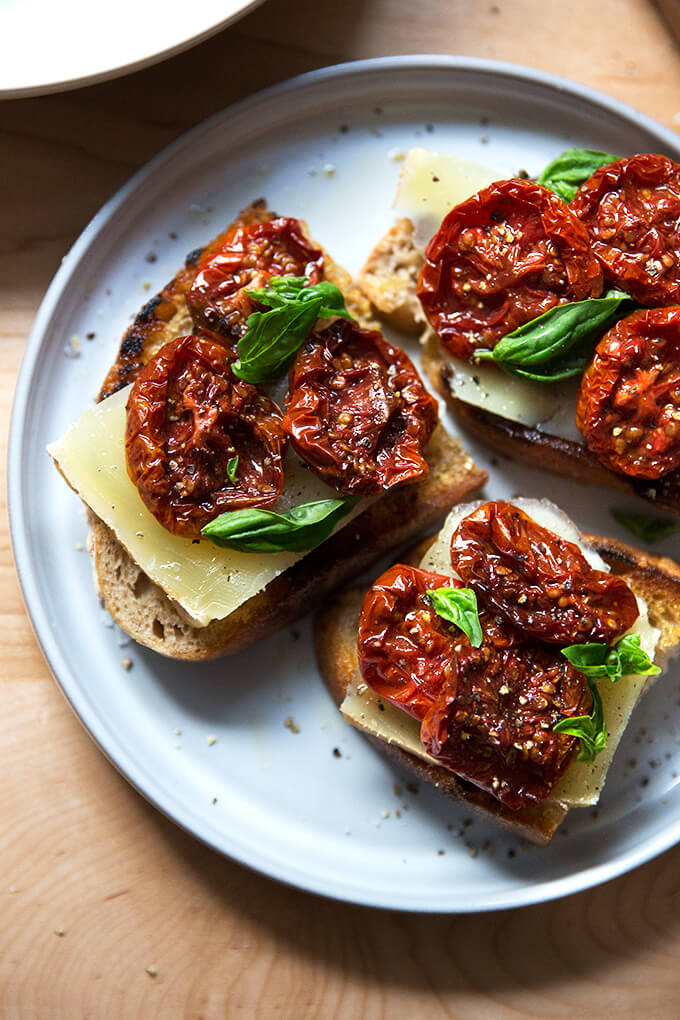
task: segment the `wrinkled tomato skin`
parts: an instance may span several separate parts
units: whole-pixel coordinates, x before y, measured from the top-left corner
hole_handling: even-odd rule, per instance
[[[454,647],[461,635],[460,631],[454,634],[450,625],[435,612],[426,591],[442,587],[460,587],[460,582],[453,578],[397,563],[382,575],[369,590],[364,599],[359,624],[358,650],[360,669],[364,680],[374,691],[420,721],[438,695],[450,672]]]
[[[637,600],[627,584],[620,577],[592,568],[578,547],[538,524],[521,510],[507,502],[495,501],[486,503],[463,519],[453,534],[451,544],[452,567],[467,584],[474,588],[481,603],[527,634],[544,641],[564,645],[593,642],[613,643],[630,628],[639,615]]]
[[[322,251],[312,245],[306,237],[298,219],[280,217],[271,220],[238,226],[227,239],[219,251],[208,256],[199,264],[196,277],[187,297],[187,303],[194,322],[213,331],[232,345],[245,333],[247,319],[256,307],[245,291],[265,287],[272,276],[306,276],[310,284],[317,284],[324,276],[324,260]]]
[[[583,375],[577,401],[576,424],[584,436],[588,447],[604,465],[617,472],[633,477],[656,479],[680,467],[680,306],[639,311],[616,324],[598,344],[593,359]]]
[[[166,343],[142,370],[131,391],[127,404],[126,455],[128,472],[147,508],[170,533],[200,539],[200,529],[223,511],[269,506],[277,500],[283,487],[283,459],[287,442],[282,426],[282,413],[273,401],[231,374],[228,355],[222,346],[203,335],[192,334]],[[226,470],[228,462],[238,455],[235,484],[230,481]]]
[[[639,303],[648,306],[680,303],[680,165],[667,157],[659,154],[637,154],[600,168],[581,186],[570,205],[589,232],[594,253],[601,263],[607,281],[631,294]]]
[[[588,233],[578,219],[557,196],[534,182],[516,179],[494,183],[450,211],[436,235],[430,240],[418,284],[418,295],[427,318],[446,349],[455,356],[470,360],[477,350],[492,348],[503,336],[560,303],[599,296],[602,290],[602,271],[590,248]]]
[[[426,389],[407,354],[387,342],[379,332],[362,328],[343,318],[322,332],[314,334],[300,351],[291,370],[284,425],[296,452],[314,472],[342,493],[363,496],[424,479],[429,474],[424,452],[438,419],[437,403]]]
[[[426,751],[458,775],[484,789],[513,810],[546,797],[574,755],[576,739],[552,731],[559,719],[591,711],[590,693],[582,677],[557,652],[527,640],[518,630],[483,610],[479,614],[484,638],[480,649],[473,649],[463,632],[436,614],[426,592],[441,587],[461,588],[459,579],[399,564],[382,574],[364,598],[359,624],[358,657],[363,680],[377,694],[421,722],[421,739]]]
[[[466,640],[454,659],[453,677],[448,681],[424,717],[421,726],[421,740],[426,750],[458,775],[493,795],[507,807],[515,810],[546,799],[573,758],[577,741],[572,736],[554,732],[554,725],[565,718],[587,714],[592,710],[592,698],[583,677],[555,650],[531,641],[518,644],[499,645],[485,628],[484,642],[479,649],[472,648]],[[514,628],[496,623],[496,631]]]

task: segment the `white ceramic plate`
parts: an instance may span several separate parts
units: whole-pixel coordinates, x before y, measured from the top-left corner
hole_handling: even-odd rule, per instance
[[[81,720],[106,754],[138,789],[172,819],[218,850],[270,875],[316,892],[367,904],[423,911],[474,911],[530,903],[565,894],[610,879],[680,840],[678,670],[665,677],[638,708],[617,757],[598,811],[574,810],[548,850],[529,848],[478,821],[468,825],[467,813],[431,789],[409,790],[403,777],[338,716],[316,673],[308,619],[234,658],[196,666],[167,661],[126,641],[96,603],[86,552],[84,511],[53,468],[43,449],[90,403],[133,312],[177,269],[183,255],[216,234],[240,207],[261,194],[280,212],[306,218],[314,235],[353,272],[392,221],[391,202],[399,167],[395,155],[418,143],[488,163],[507,176],[523,167],[533,174],[565,147],[576,144],[617,152],[660,150],[680,156],[674,135],[631,109],[580,86],[521,68],[460,58],[412,57],[363,62],[315,72],[255,96],[196,127],[136,175],[95,217],[65,259],[39,310],[18,384],[11,437],[9,480],[14,547],[27,605],[52,670]],[[488,494],[550,495],[586,530],[623,536],[607,510],[627,500],[497,460],[467,436],[464,442],[491,474]],[[69,357],[72,336],[80,339],[80,356]],[[290,716],[300,728],[297,734],[283,724]],[[127,655],[134,661],[129,673],[120,664]],[[670,539],[661,551],[675,552]]]
[[[182,51],[219,31],[258,5],[263,0],[201,0],[200,4],[188,3],[184,0],[118,0],[111,4],[94,3],[89,0],[0,0],[0,38],[2,42],[2,59],[0,63],[0,98],[37,95],[94,83],[136,70]]]

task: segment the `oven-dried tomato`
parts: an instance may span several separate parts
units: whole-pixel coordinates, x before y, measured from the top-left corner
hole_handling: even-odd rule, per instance
[[[365,329],[347,320],[338,320],[324,331],[313,335],[299,353],[290,373],[290,388],[286,403],[284,426],[296,451],[312,470],[340,492],[364,495],[425,478],[429,470],[423,452],[438,420],[437,403],[425,388],[408,356],[400,349],[388,343],[379,332]]]
[[[478,649],[472,648],[465,637],[452,661],[452,675],[422,720],[421,740],[426,750],[458,775],[490,793],[513,811],[546,798],[572,759],[577,745],[575,737],[553,731],[554,725],[565,718],[589,714],[593,700],[584,678],[556,650],[533,641],[516,644],[499,644],[485,627],[484,643]],[[510,625],[495,624],[496,630],[501,632]]]
[[[606,278],[645,305],[663,305],[680,302],[680,165],[664,155],[654,154],[637,154],[599,168],[580,188],[569,206],[589,230],[593,251],[602,264]]]
[[[282,413],[275,403],[252,386],[231,375],[228,355],[222,346],[202,336],[190,334],[165,344],[141,371],[131,391],[127,405],[126,451],[128,472],[147,508],[169,532],[188,537],[200,537],[200,529],[222,511],[268,506],[277,500],[283,487],[283,458],[287,441],[282,426]]]
[[[187,297],[187,303],[195,323],[206,327],[233,344],[244,334],[248,317],[254,309],[253,301],[248,297],[246,290],[264,288],[272,276],[306,276],[310,284],[317,284],[324,276],[324,259],[322,251],[310,243],[297,219],[280,217],[271,220],[239,226],[229,235],[219,251],[210,254],[199,265],[195,280]]]
[[[438,695],[442,686],[450,675],[454,647],[464,635],[434,611],[426,591],[442,587],[461,587],[460,582],[453,578],[397,563],[376,580],[364,598],[359,625],[358,650],[360,667],[364,680],[373,690],[416,718],[420,720]]]
[[[591,250],[587,231],[562,200],[546,189],[530,181],[515,179],[492,184],[450,211],[426,249],[426,260],[419,277],[418,296],[429,321],[450,353],[468,360],[479,348],[492,348],[504,335],[560,303],[599,296],[602,289],[602,272]]]
[[[476,592],[481,602],[527,634],[545,641],[563,644],[598,642],[610,644],[628,630],[639,614],[636,597],[621,578],[591,567],[579,547],[543,527],[510,502],[491,501],[483,505],[463,519],[452,536],[451,557],[453,568]]]
[[[576,409],[576,422],[589,448],[606,467],[630,476],[656,479],[680,466],[680,307],[638,311],[615,325],[601,340],[582,379]]]
[[[421,722],[421,739],[427,751],[458,775],[489,792],[513,810],[546,797],[573,756],[577,744],[573,737],[553,732],[553,726],[561,719],[590,712],[591,700],[585,681],[557,651],[526,639],[518,630],[484,610],[479,611],[484,641],[476,650],[462,632],[436,614],[426,592],[439,587],[462,587],[460,580],[398,563],[377,580],[364,598],[359,625],[358,656],[362,677],[374,692]]]

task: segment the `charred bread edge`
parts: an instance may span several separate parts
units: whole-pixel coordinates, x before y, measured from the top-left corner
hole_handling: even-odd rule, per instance
[[[109,370],[96,399],[102,400],[132,382],[139,370],[165,342],[194,329],[186,302],[186,296],[190,289],[202,258],[217,251],[233,227],[265,222],[275,218],[277,214],[268,209],[265,199],[258,199],[242,210],[228,227],[204,246],[190,252],[173,278],[154,296],[144,304],[123,336],[115,361]],[[323,252],[325,277],[343,291],[350,312],[367,328],[380,328],[371,317],[371,303],[354,282],[349,273],[335,262],[322,246],[313,241],[306,223],[299,220],[304,232],[311,242]]]
[[[477,814],[492,819],[505,828],[540,846],[547,846],[569,809],[554,802],[532,805],[517,812],[510,811],[486,792],[458,778],[446,768],[433,766],[395,745],[369,734],[362,734],[375,746],[384,752],[401,767],[472,809]],[[317,659],[322,677],[337,706],[341,705],[348,688],[357,675],[358,667],[356,640],[359,614],[365,590],[354,587],[341,593],[323,608],[315,621],[315,643]],[[677,606],[674,639],[680,638],[680,566],[665,558],[650,556],[620,542],[597,536],[583,535],[584,539],[605,559],[614,573],[624,576],[629,583],[636,583],[638,592],[648,598],[649,584],[656,593],[661,589],[662,599]],[[416,565],[420,563],[433,538],[415,546],[402,561]]]

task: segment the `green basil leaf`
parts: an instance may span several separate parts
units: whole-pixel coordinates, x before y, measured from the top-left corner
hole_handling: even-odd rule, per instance
[[[660,518],[644,514],[630,513],[624,511],[612,510],[611,514],[619,523],[637,537],[648,543],[653,543],[667,537],[675,532],[678,527],[677,521],[669,518]]]
[[[567,203],[573,199],[579,187],[599,168],[615,161],[618,157],[610,154],[597,151],[577,148],[565,151],[548,165],[537,179],[537,183],[554,192]]]
[[[351,320],[352,318],[347,309],[345,304],[345,300],[341,290],[333,284],[327,281],[321,281],[321,282],[308,288],[307,291],[312,293],[317,297],[321,298],[321,305],[319,314],[321,318],[326,318],[343,317]],[[301,296],[301,300],[309,300],[305,291]]]
[[[237,455],[228,460],[226,468],[227,475],[232,484],[236,484],[237,478],[236,473],[239,461],[239,456]]]
[[[337,317],[352,318],[347,310],[344,297],[340,289],[327,280],[311,286],[306,277],[285,277],[272,277],[265,288],[246,291],[249,297],[271,308],[282,307],[287,304],[320,301],[319,318],[330,318]]]
[[[591,677],[611,676],[610,670],[614,664],[608,670],[608,659],[610,647],[603,643],[589,643],[585,644],[576,644],[561,649],[562,653],[573,666],[585,675]]]
[[[590,715],[563,719],[552,728],[554,732],[564,733],[580,738],[580,749],[576,759],[583,761],[592,762],[595,758],[606,746],[608,734],[605,723],[602,702],[599,692],[595,684],[587,678],[593,701],[593,708]]]
[[[619,319],[630,313],[635,303],[623,291],[611,290],[603,297],[558,305],[503,337],[492,351],[479,352],[477,358],[481,360],[493,360],[506,372],[539,382],[554,382],[582,373],[592,357],[594,347],[604,333]]]
[[[462,588],[458,589],[443,587],[427,592],[436,613],[443,618],[454,624],[465,633],[473,647],[479,648],[483,639],[483,634],[479,618],[476,594],[472,589]]]
[[[358,502],[358,497],[328,499],[299,505],[282,514],[262,509],[246,509],[223,513],[201,529],[201,534],[219,546],[244,552],[263,553],[286,551],[310,551],[328,538],[336,525]]]
[[[623,637],[611,647],[603,643],[591,643],[574,645],[561,649],[562,653],[572,665],[586,676],[594,678],[606,676],[613,682],[617,682],[622,676],[633,675],[657,675],[661,671],[652,661],[645,651],[640,648],[640,634],[630,634]]]
[[[592,339],[578,346],[567,354],[557,358],[552,364],[528,370],[517,367],[504,369],[510,374],[528,381],[541,384],[553,384],[582,375],[592,358],[594,345]]]
[[[623,636],[615,647],[620,659],[622,675],[658,675],[661,671],[659,667],[654,664],[648,655],[640,646],[640,634],[631,634]]]
[[[270,310],[253,312],[247,319],[247,332],[239,341],[237,347],[239,357],[232,367],[234,374],[247,382],[258,383],[270,381],[284,374],[289,367],[296,353],[314,329],[317,319],[344,317],[350,319],[342,293],[335,285],[325,280],[310,286],[306,277],[276,276],[271,278],[265,288],[246,291],[249,296]]]
[[[314,301],[289,303],[265,312],[254,312],[248,317],[246,334],[238,341],[237,347],[239,358],[232,366],[233,374],[250,383],[258,383],[272,380],[284,374],[290,365],[296,353],[312,332],[319,316],[321,298]]]
[[[249,290],[245,293],[256,301],[268,307],[280,307],[288,303],[296,301],[301,290],[307,287],[309,280],[305,277],[281,276],[272,276],[265,288]]]

